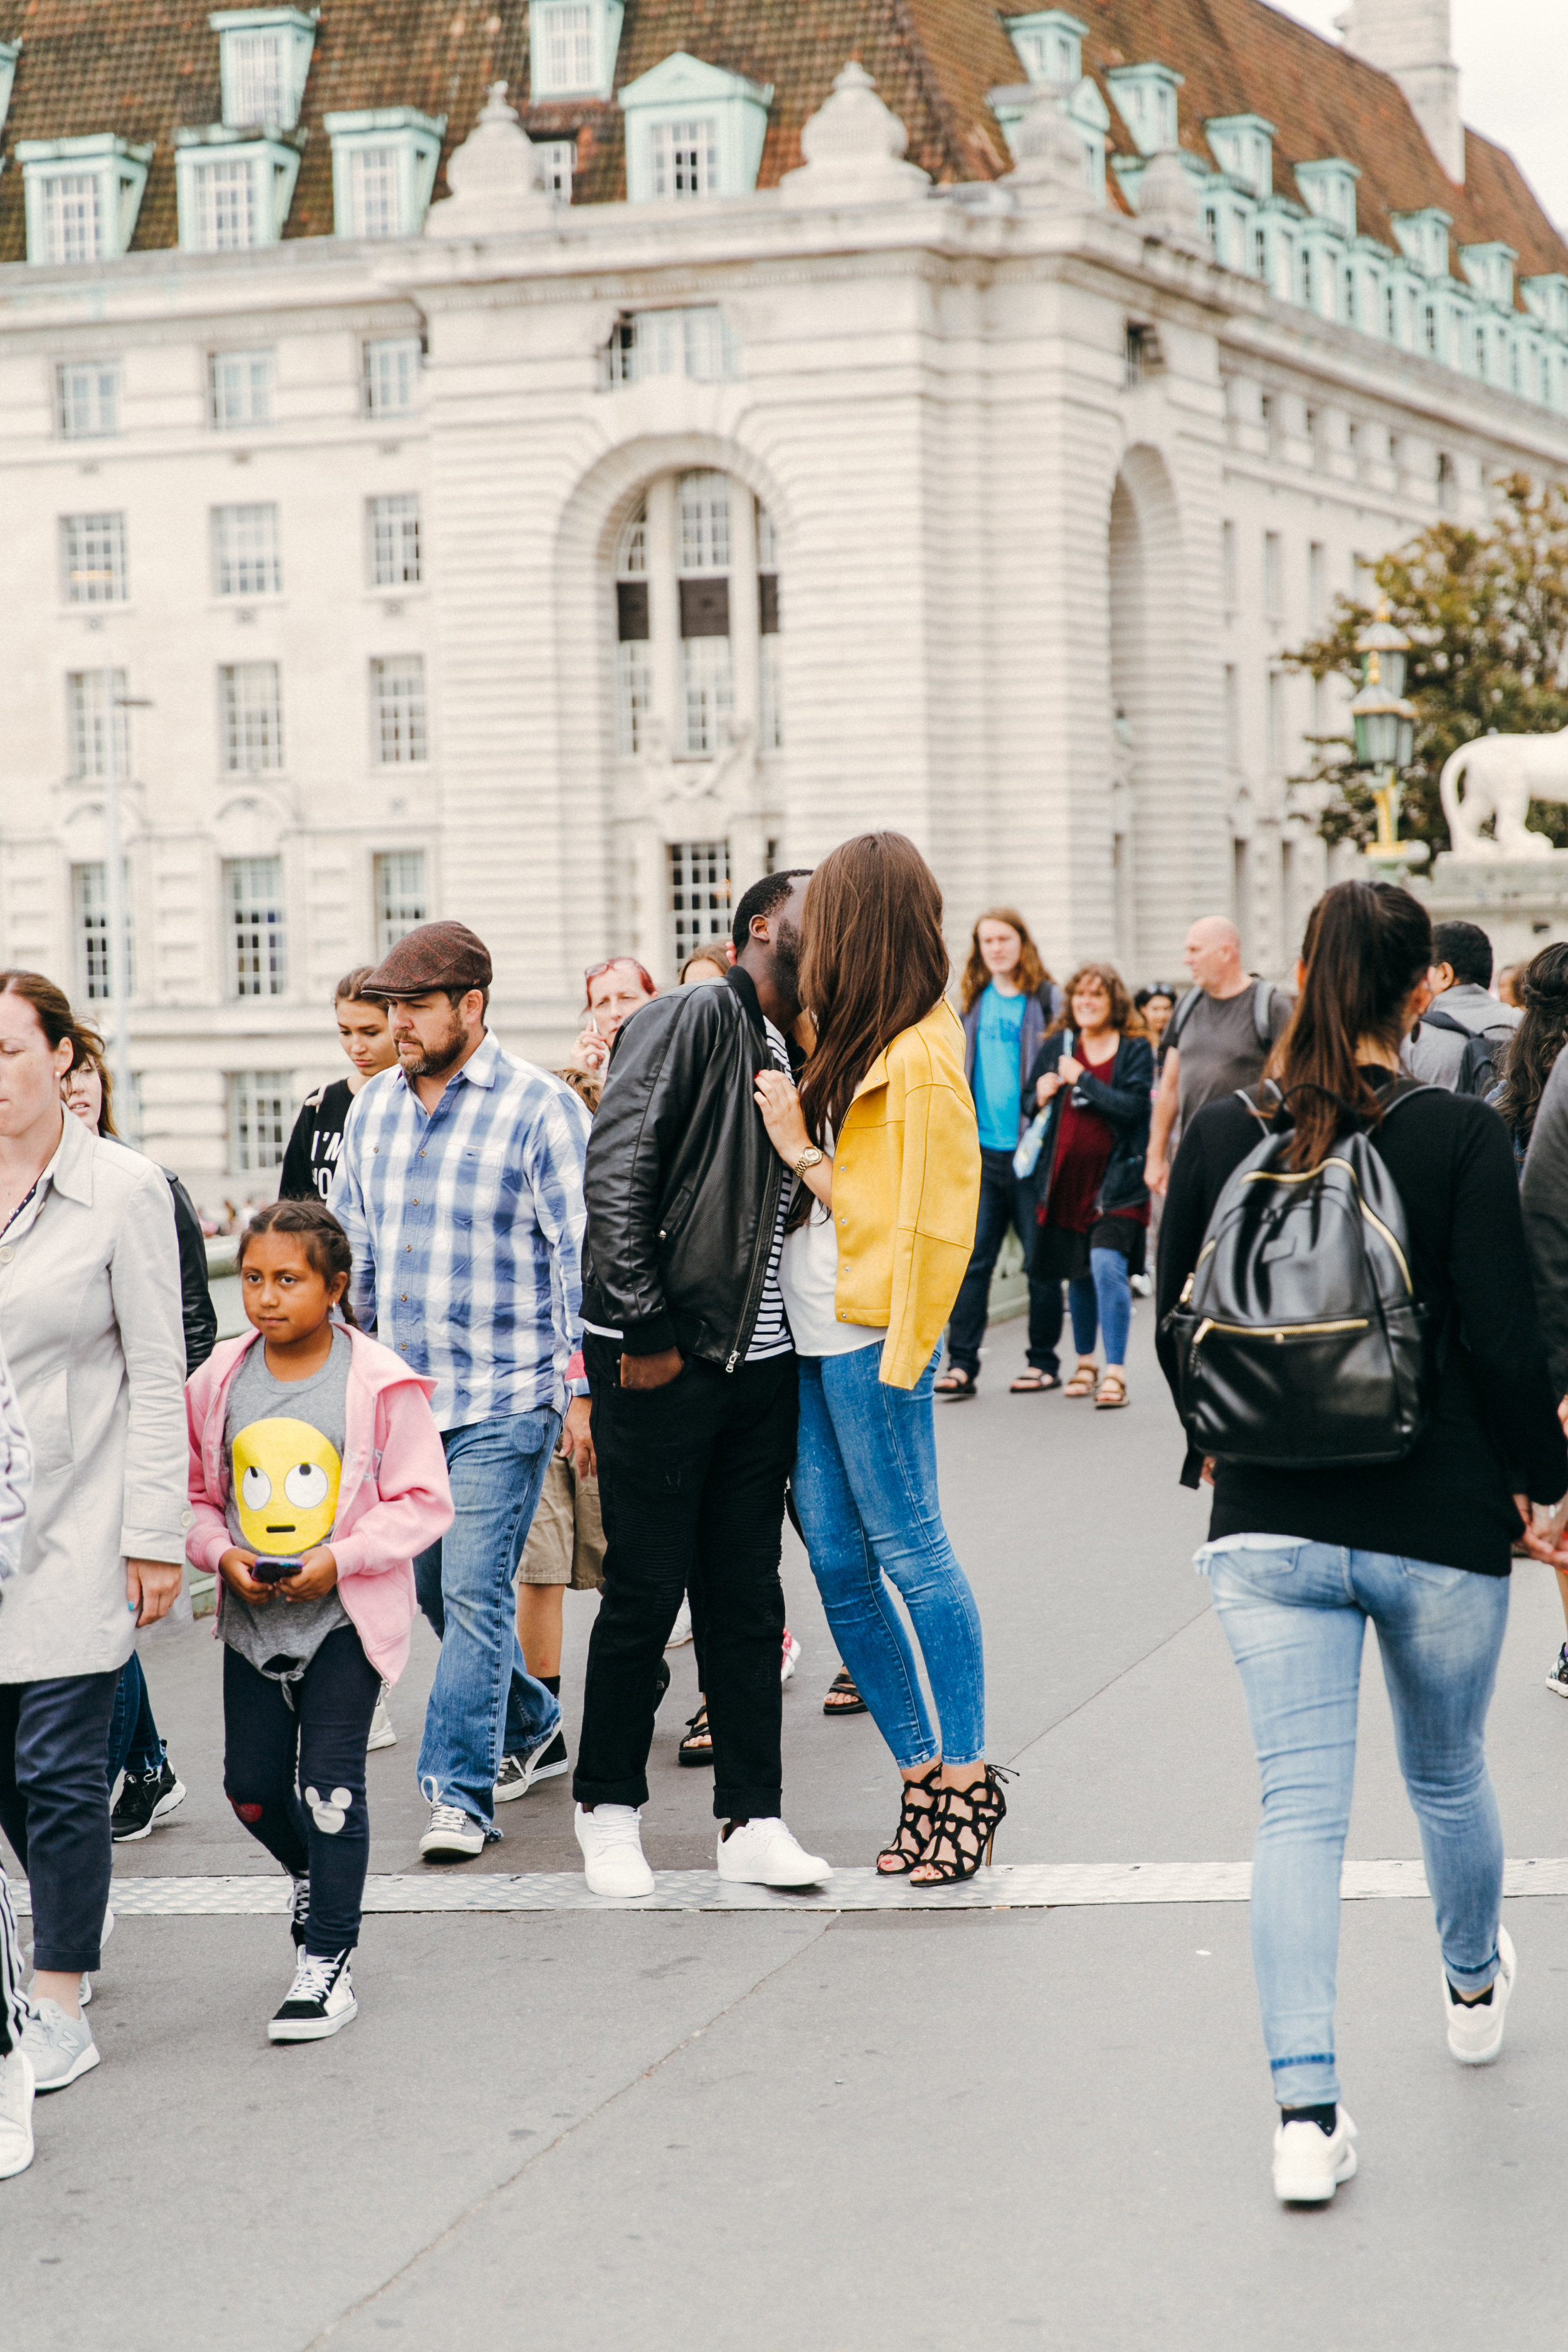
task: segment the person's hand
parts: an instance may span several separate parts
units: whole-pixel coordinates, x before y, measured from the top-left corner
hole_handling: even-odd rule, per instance
[[[579,1478],[592,1478],[596,1475],[597,1466],[590,1423],[590,1400],[585,1397],[574,1397],[568,1402],[559,1448],[560,1456],[572,1464]]]
[[[1157,1159],[1152,1154],[1145,1160],[1144,1181],[1151,1192],[1163,1197],[1167,1189],[1169,1173],[1168,1165],[1163,1159]]]
[[[609,1043],[591,1027],[580,1033],[575,1042],[571,1058],[573,1065],[593,1076],[602,1077],[607,1068],[610,1048]]]
[[[126,1562],[126,1585],[128,1607],[135,1612],[137,1627],[152,1623],[163,1617],[174,1604],[181,1587],[183,1570],[181,1565],[132,1558]]]
[[[338,1570],[334,1554],[328,1547],[315,1547],[303,1555],[300,1567],[274,1588],[284,1601],[290,1603],[321,1599],[334,1589],[338,1580]]]
[[[1042,1109],[1060,1088],[1062,1080],[1057,1072],[1050,1072],[1042,1076],[1037,1083],[1036,1094],[1037,1107]]]
[[[1057,1066],[1058,1073],[1061,1081],[1068,1084],[1075,1084],[1084,1074],[1084,1066],[1070,1055],[1060,1056]]]
[[[1558,1412],[1560,1423],[1568,1433],[1568,1396],[1564,1396],[1558,1406]]]
[[[798,1095],[793,1081],[778,1071],[770,1069],[757,1072],[754,1097],[769,1137],[780,1157],[792,1168],[812,1143],[800,1110]]]
[[[1215,1456],[1205,1456],[1203,1461],[1200,1473],[1200,1482],[1212,1487],[1215,1484]]]
[[[218,1571],[230,1589],[251,1606],[265,1606],[272,1601],[277,1588],[272,1584],[255,1580],[249,1572],[256,1564],[257,1555],[252,1551],[239,1548],[230,1548],[222,1554],[218,1562]]]
[[[668,1385],[677,1378],[683,1368],[683,1360],[679,1348],[673,1347],[653,1355],[633,1356],[623,1352],[621,1360],[621,1386],[635,1390],[650,1390]]]
[[[1536,1527],[1531,1500],[1521,1493],[1511,1497],[1523,1523],[1522,1548],[1533,1557],[1564,1573],[1568,1573],[1568,1528],[1559,1528],[1555,1534]]]

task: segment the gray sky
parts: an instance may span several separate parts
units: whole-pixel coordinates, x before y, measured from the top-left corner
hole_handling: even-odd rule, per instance
[[[1453,0],[1454,52],[1461,71],[1460,104],[1465,121],[1512,152],[1548,212],[1560,226],[1568,226],[1568,143],[1563,136],[1563,95],[1568,89],[1568,6],[1563,0]],[[1334,17],[1344,12],[1344,0],[1273,0],[1282,12],[1332,37]]]

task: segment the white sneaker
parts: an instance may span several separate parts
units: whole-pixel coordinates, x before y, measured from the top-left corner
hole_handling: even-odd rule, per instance
[[[653,1894],[656,1881],[640,1847],[640,1811],[628,1806],[601,1803],[589,1812],[577,1804],[574,1814],[575,1836],[584,1857],[586,1883],[590,1893],[626,1899]]]
[[[794,1676],[803,1654],[802,1644],[786,1628],[784,1634],[781,1683],[785,1684]]]
[[[300,1951],[294,1978],[288,1996],[268,2025],[268,2040],[275,2043],[310,2041],[331,2037],[358,2015],[357,2001],[353,1992],[348,1951],[326,1958]]]
[[[1357,2170],[1356,2127],[1342,2105],[1336,2108],[1336,2126],[1332,2135],[1325,2135],[1315,2122],[1300,2122],[1278,2125],[1274,2137],[1273,2180],[1275,2194],[1281,2203],[1325,2203],[1332,2200],[1337,2187],[1353,2176]]]
[[[470,1858],[482,1853],[487,1841],[484,1825],[456,1805],[438,1802],[433,1806],[428,1827],[421,1838],[419,1851],[423,1859],[446,1859]]]
[[[1487,2004],[1465,2003],[1454,1998],[1445,1969],[1441,1973],[1448,2049],[1458,2062],[1470,2066],[1489,2063],[1499,2056],[1503,2042],[1508,2004],[1517,1976],[1517,1959],[1509,1932],[1500,1925],[1498,1935],[1500,1969],[1492,1989],[1492,2000]]]
[[[89,2025],[85,2019],[70,2020],[54,2000],[47,1998],[32,2004],[23,2035],[23,2047],[31,2063],[37,2091],[40,2094],[65,2088],[100,2063],[100,2057]]]
[[[816,1885],[832,1874],[832,1868],[824,1858],[805,1853],[780,1817],[752,1819],[726,1837],[721,1832],[717,1851],[718,1876],[727,1881],[784,1887]]]
[[[16,2049],[0,2061],[0,2179],[14,2177],[27,2168],[34,2158],[34,2139],[32,2116],[35,2091],[34,2070],[25,2049]]]
[[[386,1702],[384,1685],[376,1702],[367,1744],[367,1751],[388,1748],[397,1743],[397,1735],[391,1720]]]
[[[689,1643],[693,1640],[690,1606],[689,1599],[683,1598],[670,1633],[665,1645],[666,1649],[672,1649]]]

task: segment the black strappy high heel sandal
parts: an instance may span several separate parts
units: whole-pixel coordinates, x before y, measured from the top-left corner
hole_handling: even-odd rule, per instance
[[[984,1779],[966,1790],[942,1790],[931,1844],[913,1867],[912,1883],[922,1885],[958,1884],[972,1878],[983,1864],[990,1865],[995,1832],[1008,1809],[1000,1781],[1014,1776],[1000,1768],[987,1765]]]
[[[888,1877],[908,1874],[928,1856],[941,1807],[941,1791],[938,1786],[942,1766],[940,1759],[933,1761],[923,1775],[905,1782],[900,1821],[893,1841],[879,1854],[876,1865],[879,1874]]]

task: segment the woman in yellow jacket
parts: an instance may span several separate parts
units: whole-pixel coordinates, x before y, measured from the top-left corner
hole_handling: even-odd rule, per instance
[[[783,1074],[759,1073],[756,1096],[773,1143],[798,1178],[779,1276],[799,1362],[800,1431],[793,1486],[811,1561],[837,1648],[899,1764],[905,1786],[899,1830],[878,1868],[925,1883],[968,1878],[988,1854],[1005,1804],[996,1774],[984,1760],[984,1664],[979,1612],[942,1524],[937,1488],[931,1392],[942,1336],[973,1246],[981,1168],[975,1114],[963,1073],[963,1036],[943,994],[949,972],[936,878],[905,835],[879,832],[844,843],[814,871],[804,905],[802,991],[817,1034],[798,1093]],[[901,1593],[926,1668],[941,1732],[932,1729],[907,1633],[888,1586]]]

